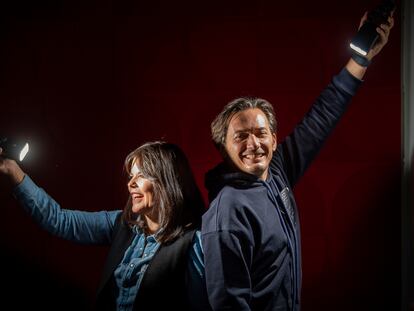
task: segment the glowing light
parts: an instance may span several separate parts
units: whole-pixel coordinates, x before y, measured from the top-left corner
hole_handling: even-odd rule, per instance
[[[357,52],[362,55],[365,56],[367,55],[367,52],[363,50],[357,46],[353,45],[355,44],[350,43],[350,47]]]
[[[29,145],[27,142],[21,151],[19,156],[19,160],[22,161],[23,161],[23,160],[29,151]]]

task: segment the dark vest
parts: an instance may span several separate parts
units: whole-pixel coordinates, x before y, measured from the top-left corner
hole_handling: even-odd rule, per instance
[[[189,310],[187,299],[186,283],[187,273],[188,251],[194,236],[195,230],[189,230],[181,237],[169,243],[162,244],[158,249],[146,270],[136,297],[134,305],[134,310],[165,310],[169,309],[176,310]],[[119,215],[114,229],[112,243],[104,269],[98,292],[96,306],[96,310],[115,310],[116,306],[117,288],[113,272],[121,261],[125,252],[131,243],[134,237],[134,233],[122,220]]]

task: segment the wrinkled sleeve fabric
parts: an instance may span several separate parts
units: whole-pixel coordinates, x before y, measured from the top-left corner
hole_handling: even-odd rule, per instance
[[[353,96],[361,85],[362,81],[353,76],[344,68],[338,75],[334,76],[330,84],[324,89],[302,121],[297,125],[293,131],[278,147],[274,155],[271,163],[271,167],[278,167],[286,172],[290,185],[293,187],[319,152],[324,143],[346,110]]]
[[[187,271],[188,269],[187,290],[188,298],[190,305],[190,310],[197,311],[207,311],[212,309],[209,306],[207,294],[206,290],[205,273],[204,258],[200,231],[196,231],[193,240],[189,253]]]
[[[44,229],[50,233],[61,238],[82,244],[101,245],[107,245],[111,243],[111,239],[116,217],[122,211],[110,211],[90,212],[74,210],[62,209],[59,204],[42,189],[35,184],[30,177],[26,175],[23,180],[13,191],[13,195],[26,212]]]
[[[249,217],[245,212],[242,204],[238,201],[235,193],[231,193],[225,194],[220,194],[212,203],[208,212],[203,216],[202,235],[202,242],[205,260],[206,277],[207,291],[210,304],[213,310],[250,310],[251,292],[251,278],[250,274],[252,262],[254,245]]]

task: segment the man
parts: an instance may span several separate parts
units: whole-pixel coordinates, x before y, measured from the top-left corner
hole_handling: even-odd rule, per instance
[[[266,100],[255,98],[239,98],[229,103],[212,123],[212,139],[223,156],[224,162],[208,173],[206,177],[206,185],[209,190],[210,207],[203,217],[202,240],[205,257],[205,269],[208,295],[212,310],[300,310],[301,272],[300,229],[297,209],[291,190],[314,158],[340,118],[361,82],[366,70],[367,62],[377,55],[387,42],[390,30],[393,26],[393,18],[389,17],[388,22],[377,29],[379,39],[364,60],[352,57],[343,70],[336,76],[316,101],[309,112],[293,131],[281,144],[277,143],[276,122],[272,106]],[[366,18],[366,14],[361,21],[361,26]]]

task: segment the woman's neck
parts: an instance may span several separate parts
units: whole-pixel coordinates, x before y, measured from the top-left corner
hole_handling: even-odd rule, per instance
[[[153,234],[157,232],[159,230],[160,226],[159,222],[158,221],[158,217],[154,217],[154,215],[144,215],[146,221],[147,229],[149,234]]]

